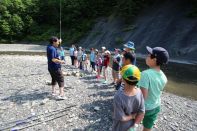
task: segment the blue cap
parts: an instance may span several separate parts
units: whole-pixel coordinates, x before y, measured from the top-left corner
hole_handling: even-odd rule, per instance
[[[128,41],[125,45],[124,43],[124,47],[127,48],[134,50],[135,50],[134,45],[134,43],[130,41]]]

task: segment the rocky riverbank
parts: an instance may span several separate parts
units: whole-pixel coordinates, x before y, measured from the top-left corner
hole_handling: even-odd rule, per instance
[[[65,77],[65,88],[66,100],[62,101],[58,101],[50,97],[51,86],[46,84],[51,80],[47,70],[47,60],[45,56],[36,56],[0,55],[0,63],[1,67],[0,72],[0,79],[1,77],[0,88],[0,130],[9,126],[8,130],[16,128],[33,131],[38,130],[46,131],[47,130],[59,131],[70,130],[79,131],[83,130],[92,131],[108,131],[111,129],[112,121],[112,102],[115,91],[113,87],[108,84],[104,85],[101,81],[96,79],[95,74],[84,72],[80,72],[76,69],[68,65],[64,65],[63,66],[63,70],[69,75]],[[169,130],[195,131],[197,128],[197,101],[192,100],[167,93],[163,93],[162,98],[162,109],[154,130]],[[66,58],[69,65],[70,61],[68,57]],[[81,75],[76,75],[77,71]],[[28,119],[20,121],[27,117]],[[74,76],[70,74],[75,74]]]

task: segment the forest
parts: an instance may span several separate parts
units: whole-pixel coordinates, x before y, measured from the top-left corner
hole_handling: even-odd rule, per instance
[[[17,41],[39,42],[48,40],[51,35],[60,36],[60,12],[61,14],[61,19],[62,39],[67,43],[72,43],[76,42],[82,38],[92,27],[96,19],[100,17],[108,17],[112,15],[122,17],[126,21],[129,19],[134,19],[141,10],[152,4],[158,0],[0,0],[0,43],[13,43]],[[188,0],[188,2],[193,2],[191,10],[188,15],[190,17],[197,17],[197,2],[194,0]],[[160,0],[159,2],[165,1],[164,0]]]

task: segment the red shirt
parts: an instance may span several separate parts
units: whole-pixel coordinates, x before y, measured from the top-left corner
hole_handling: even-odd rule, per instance
[[[104,62],[103,64],[106,68],[108,66],[110,61],[110,57],[107,55],[104,56]]]

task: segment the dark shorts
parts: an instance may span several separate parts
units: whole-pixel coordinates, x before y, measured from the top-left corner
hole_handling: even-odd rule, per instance
[[[51,84],[53,85],[57,85],[55,84],[58,83],[59,87],[64,87],[64,77],[61,69],[55,70],[53,70],[49,69],[49,72],[51,76],[52,80]]]
[[[158,114],[160,111],[160,106],[156,107],[156,108],[151,110],[145,111],[145,115],[143,121],[143,126],[148,129],[149,129],[153,128],[155,121],[157,118]]]

